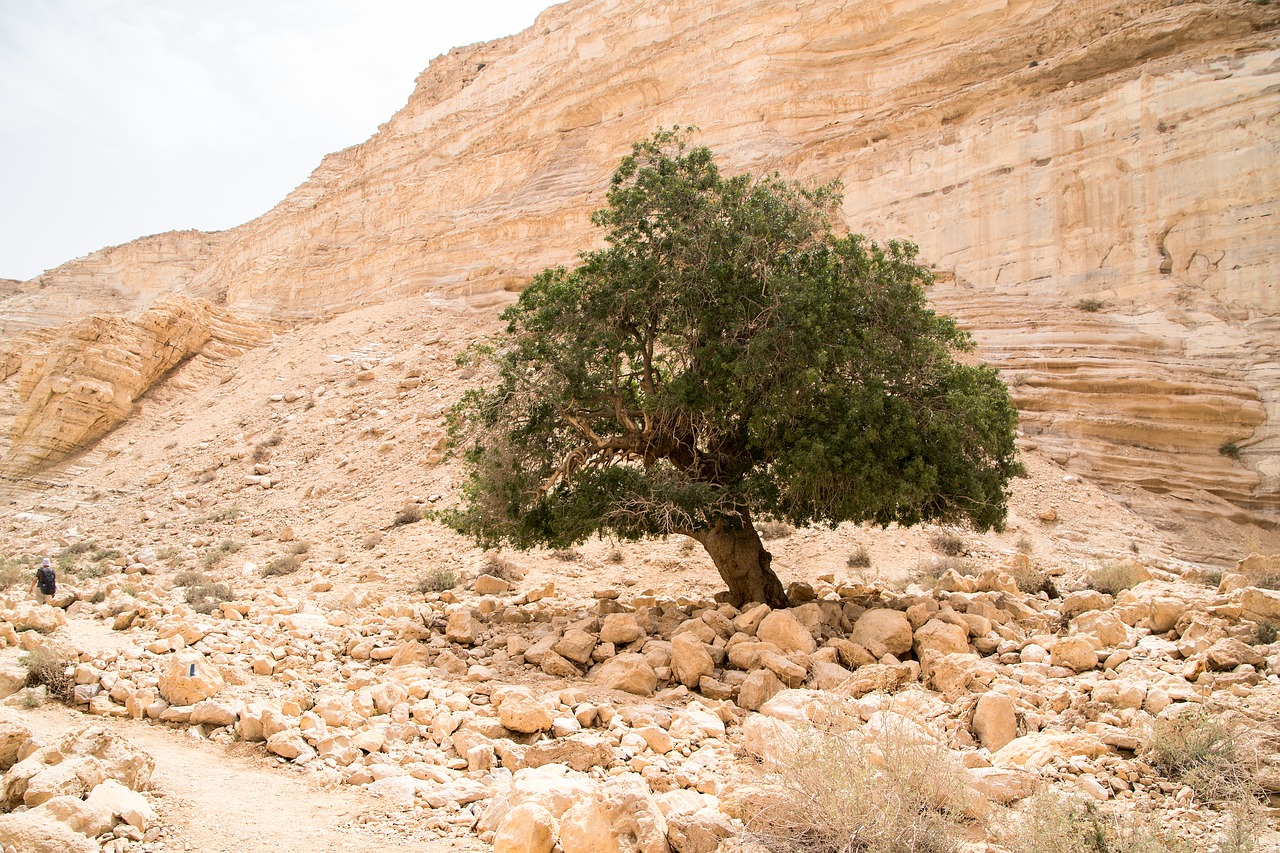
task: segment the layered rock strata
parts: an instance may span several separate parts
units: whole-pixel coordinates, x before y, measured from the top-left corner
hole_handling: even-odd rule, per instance
[[[891,8],[868,3],[677,2],[656,7],[635,0],[577,0],[547,10],[529,30],[506,39],[456,50],[430,63],[406,106],[365,143],[327,157],[308,181],[262,218],[218,235],[167,234],[101,252],[48,273],[0,302],[4,328],[54,325],[96,305],[134,312],[164,291],[196,294],[261,317],[287,322],[426,291],[483,305],[502,301],[545,265],[569,262],[598,238],[587,222],[620,155],[656,126],[696,122],[730,168],[772,169],[813,180],[844,180],[844,222],[879,239],[906,237],[919,242],[924,257],[968,285],[967,300],[939,302],[962,313],[989,356],[1026,379],[1018,393],[1029,430],[1081,471],[1153,496],[1175,495],[1186,514],[1274,523],[1280,484],[1280,382],[1274,363],[1280,244],[1273,222],[1280,193],[1275,116],[1280,114],[1280,60],[1274,8],[1246,2],[925,3]],[[1068,308],[1083,299],[1106,303],[1108,323],[1087,323]],[[1045,326],[1006,336],[1024,317],[1023,304],[1040,306]],[[41,439],[16,453],[33,462],[49,458],[54,446]],[[13,439],[15,448],[36,437],[23,422]]]

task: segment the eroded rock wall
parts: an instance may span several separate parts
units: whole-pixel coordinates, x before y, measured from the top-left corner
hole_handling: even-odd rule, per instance
[[[8,444],[0,465],[0,475],[25,475],[52,461],[60,460],[98,439],[130,414],[135,401],[178,364],[209,347],[225,355],[241,352],[268,339],[270,330],[258,324],[241,320],[203,300],[169,295],[157,301],[134,320],[111,314],[96,314],[66,323],[57,329],[36,329],[17,337],[0,355],[0,376],[4,381],[6,413],[12,418]]]
[[[166,291],[198,294],[248,315],[290,322],[424,291],[481,305],[505,300],[544,265],[570,262],[599,238],[587,222],[621,153],[659,125],[695,123],[729,168],[773,169],[812,180],[843,180],[847,225],[879,239],[907,237],[959,284],[935,297],[974,331],[984,353],[1013,380],[1028,433],[1071,466],[1117,490],[1138,488],[1189,518],[1212,516],[1274,523],[1280,487],[1280,387],[1273,342],[1280,302],[1280,234],[1277,229],[1280,63],[1276,9],[1242,0],[1114,2],[833,2],[570,0],[516,36],[452,51],[430,63],[408,103],[367,142],[327,157],[308,180],[265,216],[220,235],[160,235],[63,266],[24,286],[19,316],[46,327],[97,305],[127,313]],[[1080,300],[1101,304],[1086,318]]]

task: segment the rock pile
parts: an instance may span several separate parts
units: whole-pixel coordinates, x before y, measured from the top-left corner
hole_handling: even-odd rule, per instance
[[[1280,736],[1280,646],[1266,631],[1280,623],[1280,592],[1248,585],[1248,575],[1228,573],[1215,589],[1158,569],[1133,567],[1148,579],[1113,596],[1079,586],[1058,597],[1020,591],[1013,575],[1026,570],[1017,557],[968,577],[948,570],[931,589],[821,580],[792,586],[793,607],[783,610],[602,590],[583,600],[557,597],[551,585],[503,591],[482,579],[473,585],[493,593],[429,594],[424,602],[359,609],[360,588],[332,590],[326,603],[276,587],[200,616],[157,583],[130,596],[118,586],[101,602],[77,601],[67,615],[95,617],[116,627],[132,644],[117,652],[79,655],[70,665],[76,701],[92,715],[142,718],[183,726],[212,740],[253,742],[320,781],[364,786],[443,832],[476,832],[499,851],[666,851],[707,853],[742,831],[751,811],[729,790],[757,759],[787,748],[789,732],[834,725],[873,737],[906,738],[946,749],[964,769],[974,815],[1019,802],[1049,784],[1131,814],[1157,813],[1192,841],[1209,845],[1224,820],[1182,783],[1159,772],[1144,753],[1153,722],[1202,707]],[[30,629],[32,609],[9,600],[0,610],[8,640],[32,647],[50,639]],[[34,785],[33,754],[4,776],[11,803],[54,785]],[[1257,780],[1271,793],[1280,793],[1280,755],[1262,752]],[[137,789],[141,773],[120,783]]]
[[[152,758],[106,727],[91,726],[68,734],[51,743],[41,744],[16,716],[0,715],[0,847],[6,853],[114,853],[131,849],[135,841],[154,840],[158,832],[156,813],[146,794],[154,764]]]

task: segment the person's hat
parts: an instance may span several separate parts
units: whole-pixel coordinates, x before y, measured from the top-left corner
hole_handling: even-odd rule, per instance
[[[46,568],[51,567],[52,564],[50,559],[46,557],[42,561],[42,567]]]

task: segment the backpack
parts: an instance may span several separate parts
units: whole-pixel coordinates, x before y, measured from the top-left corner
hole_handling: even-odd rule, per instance
[[[39,590],[42,594],[49,595],[56,593],[56,575],[52,568],[41,567],[37,572],[37,582]]]

